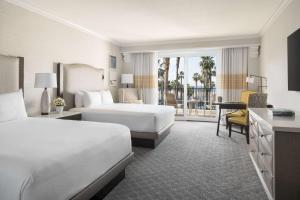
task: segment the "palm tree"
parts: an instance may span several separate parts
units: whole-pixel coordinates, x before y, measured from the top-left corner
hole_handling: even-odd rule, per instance
[[[180,83],[181,93],[180,91],[181,97],[181,101],[183,98],[183,85],[182,81],[184,77],[184,72],[182,71],[180,71],[178,77],[180,79]]]
[[[199,73],[194,73],[192,79],[193,77],[193,79],[195,82],[195,89],[196,93],[195,91],[196,95],[196,98],[198,98],[198,89],[197,91],[198,87],[198,81],[200,81],[201,77]]]
[[[176,80],[172,80],[169,85],[171,90],[175,90],[176,93],[177,84],[178,84]]]
[[[158,88],[159,86],[161,100],[163,100],[164,83],[164,72],[165,74],[164,70],[161,65],[160,66],[158,69]],[[160,60],[157,62],[160,64]],[[161,101],[160,103],[162,103]]]
[[[162,68],[163,66],[164,74],[164,102],[166,98],[165,97],[165,96],[168,92],[168,78],[170,63],[170,59],[169,57],[165,57],[164,56],[163,61],[161,65]]]
[[[163,79],[164,73],[164,69],[161,67],[159,67],[158,70],[158,77],[159,79]]]
[[[178,82],[179,74],[178,73],[179,71],[180,57],[177,57],[176,60],[176,85],[177,83],[175,90],[176,88],[175,96],[176,94],[176,100],[178,96]]]
[[[182,86],[182,81],[184,77],[184,72],[182,71],[181,70],[178,76],[178,78],[180,79],[180,83]]]
[[[189,100],[190,98],[193,94],[193,91],[191,86],[189,85],[191,84],[187,84],[187,95]]]
[[[215,76],[216,74],[216,70],[215,63],[213,59],[213,57],[209,56],[203,56],[201,61],[200,64],[201,71],[204,79],[204,86],[206,95],[206,102],[208,102],[209,98],[210,95],[208,93],[210,92],[207,90],[211,89],[212,85],[212,76]]]

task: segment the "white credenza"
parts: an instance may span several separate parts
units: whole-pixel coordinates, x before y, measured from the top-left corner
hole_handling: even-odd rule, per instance
[[[250,138],[249,153],[262,184],[269,198],[269,199],[280,200],[300,200],[300,113],[296,113],[295,117],[292,118],[288,117],[273,117],[270,110],[263,108],[249,108]]]

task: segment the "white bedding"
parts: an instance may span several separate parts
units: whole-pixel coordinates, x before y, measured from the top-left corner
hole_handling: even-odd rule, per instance
[[[130,133],[128,128],[124,126],[115,124],[72,121],[66,120],[46,119],[28,118],[26,119],[0,123],[0,200],[60,200],[69,199],[103,174],[122,159],[132,152],[131,145]]]
[[[74,108],[70,111],[76,111],[83,112],[82,120],[89,121],[106,122],[117,123],[122,124],[128,127],[131,131],[140,132],[158,132],[169,125],[174,122],[175,118],[175,108],[170,106],[155,105],[143,104],[135,104],[113,103],[115,104],[102,105],[95,108]]]

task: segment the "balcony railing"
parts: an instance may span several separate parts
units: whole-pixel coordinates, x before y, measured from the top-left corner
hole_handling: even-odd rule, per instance
[[[188,87],[188,101],[195,100],[199,102],[194,105],[196,110],[197,109],[214,109],[216,108],[211,108],[212,102],[216,101],[216,88],[190,87]],[[168,89],[168,93],[170,93],[174,94],[176,98],[177,104],[182,104],[183,106],[184,96],[184,88],[180,87],[181,88],[176,88]],[[162,105],[164,104],[164,90],[163,88],[159,88],[159,104]]]

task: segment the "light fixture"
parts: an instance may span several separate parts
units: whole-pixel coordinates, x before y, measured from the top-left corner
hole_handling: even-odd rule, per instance
[[[51,100],[47,90],[47,88],[56,88],[57,86],[57,78],[55,73],[36,73],[35,76],[35,83],[34,87],[37,88],[44,88],[41,99],[41,114],[43,115],[47,115],[50,113],[51,109]]]
[[[133,84],[133,74],[121,74],[121,82],[122,84],[126,84],[128,89],[129,85],[129,84]]]

